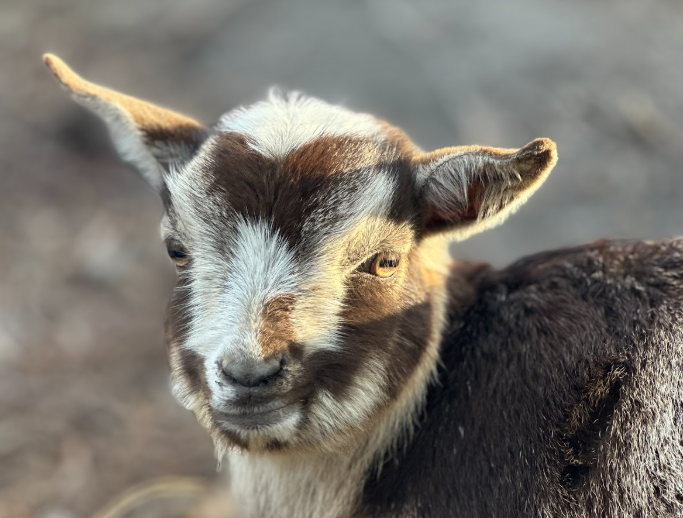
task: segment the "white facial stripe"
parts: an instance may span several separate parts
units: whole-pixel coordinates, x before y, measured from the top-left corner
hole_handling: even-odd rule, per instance
[[[261,311],[266,302],[279,295],[295,293],[297,286],[297,266],[293,255],[282,238],[264,222],[252,222],[237,220],[234,224],[234,233],[230,239],[231,258],[226,262],[214,252],[205,257],[199,256],[194,258],[192,281],[193,310],[191,332],[187,342],[187,347],[216,362],[226,353],[258,358],[261,354],[258,339]]]
[[[218,126],[219,131],[237,132],[247,136],[251,147],[268,158],[275,159],[284,157],[293,150],[324,135],[330,136],[347,135],[364,138],[383,138],[382,128],[375,118],[368,114],[358,114],[338,106],[334,106],[314,98],[307,97],[297,92],[285,94],[271,90],[268,100],[259,102],[248,107],[234,110],[221,117]]]

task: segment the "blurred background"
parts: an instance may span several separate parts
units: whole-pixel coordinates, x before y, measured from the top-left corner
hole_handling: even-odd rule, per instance
[[[0,518],[87,518],[108,501],[135,484],[166,475],[193,476],[211,482],[217,478],[209,437],[170,396],[162,329],[164,308],[172,273],[157,234],[162,205],[135,174],[116,160],[102,127],[64,95],[40,61],[43,51],[56,52],[87,78],[179,110],[209,122],[236,105],[258,100],[275,83],[387,118],[407,131],[424,148],[473,143],[516,148],[536,137],[550,137],[558,143],[560,162],[542,189],[502,227],[454,246],[456,256],[502,264],[536,251],[606,237],[655,238],[683,233],[683,3],[676,0],[480,0],[363,0],[324,2],[317,0],[226,0],[89,2],[85,0],[0,1],[0,385]],[[135,516],[181,516],[191,503],[175,503],[172,511],[140,511]]]

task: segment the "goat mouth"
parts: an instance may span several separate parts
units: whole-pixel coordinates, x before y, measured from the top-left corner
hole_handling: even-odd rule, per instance
[[[269,406],[264,408],[248,409],[250,408],[226,408],[214,411],[214,418],[217,423],[222,429],[230,431],[241,430],[254,430],[261,429],[277,425],[285,420],[296,412],[297,407],[296,403],[288,403]]]

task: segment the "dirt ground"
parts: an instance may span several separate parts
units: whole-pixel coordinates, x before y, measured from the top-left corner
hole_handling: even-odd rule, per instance
[[[116,161],[101,126],[64,96],[40,62],[43,51],[57,52],[85,76],[131,94],[171,106],[209,122],[231,107],[259,99],[273,83],[377,114],[401,126],[425,148],[474,143],[516,148],[541,135],[557,141],[561,161],[545,185],[505,226],[453,247],[455,255],[503,264],[533,251],[605,237],[650,238],[681,234],[683,227],[683,3],[676,0],[454,1],[373,0],[322,2],[315,0],[228,0],[88,2],[84,0],[0,1],[0,429],[0,518],[86,518],[128,487],[166,475],[189,476],[212,482],[218,479],[209,438],[170,395],[162,329],[165,301],[173,275],[157,235],[161,205],[135,174]],[[166,508],[149,505],[133,516],[149,518],[181,516],[194,500],[190,498]]]

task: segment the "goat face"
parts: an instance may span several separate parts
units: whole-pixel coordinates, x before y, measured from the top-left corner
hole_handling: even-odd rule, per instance
[[[359,114],[296,94],[271,94],[269,100],[230,112],[211,128],[180,115],[82,80],[53,55],[45,60],[75,99],[104,118],[118,150],[160,194],[166,208],[161,233],[179,275],[169,308],[166,328],[175,394],[209,431],[218,447],[237,446],[247,450],[281,449],[340,449],[365,429],[373,419],[403,398],[417,405],[436,362],[444,306],[442,280],[427,257],[435,234],[461,239],[501,221],[542,183],[557,159],[553,142],[541,138],[518,150],[471,147],[449,148],[430,153],[420,152],[401,131],[369,115]]]

